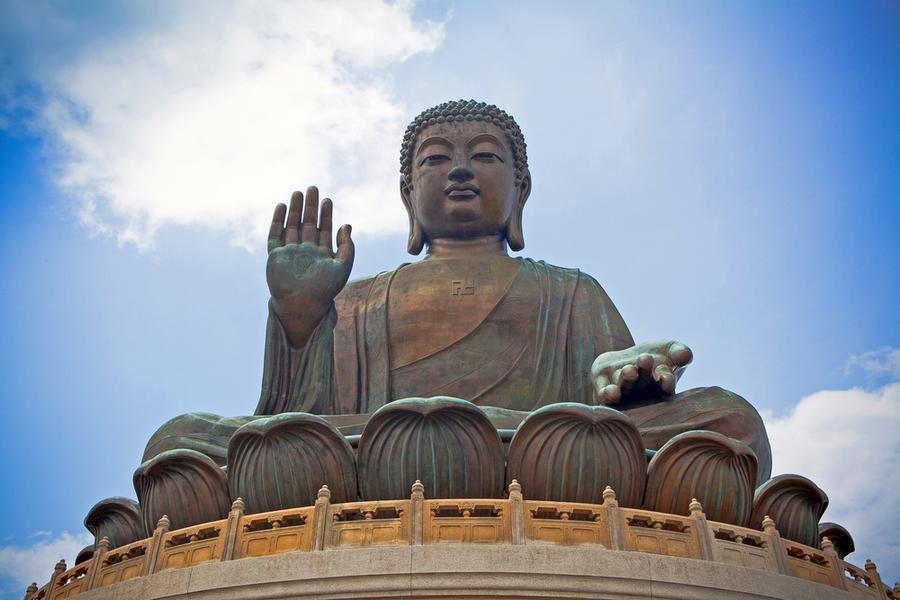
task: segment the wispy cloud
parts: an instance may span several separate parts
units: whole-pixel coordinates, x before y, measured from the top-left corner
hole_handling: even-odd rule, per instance
[[[42,585],[48,580],[56,563],[61,559],[65,559],[69,566],[73,565],[78,552],[94,540],[87,532],[75,536],[65,531],[57,535],[44,531],[34,533],[32,537],[40,540],[25,546],[8,545],[0,546],[0,578],[18,586],[18,590],[1,590],[11,594],[15,592],[21,593],[32,581]]]
[[[334,2],[280,2],[180,3],[173,18],[113,42],[96,42],[48,72],[40,72],[45,101],[37,120],[60,157],[59,183],[76,199],[79,218],[93,230],[142,247],[150,246],[158,229],[166,225],[205,226],[228,232],[236,244],[257,247],[275,203],[287,200],[292,190],[314,183],[335,200],[336,220],[365,225],[364,232],[385,233],[403,226],[397,189],[398,169],[397,146],[405,124],[405,107],[396,99],[389,68],[442,43],[443,25],[414,18],[412,2],[352,1]]]
[[[764,415],[773,450],[774,473],[796,473],[810,478],[828,494],[830,501],[824,520],[836,522],[846,527],[854,538],[857,551],[850,559],[860,565],[868,557],[876,562],[883,577],[891,582],[900,577],[900,514],[897,510],[897,498],[900,493],[900,397],[900,383],[893,383],[874,390],[853,389],[817,392],[800,400],[787,415],[779,417]]]
[[[878,349],[850,356],[845,365],[845,374],[850,375],[860,371],[873,378],[889,377],[893,379],[900,379],[900,349],[889,346],[884,346]]]

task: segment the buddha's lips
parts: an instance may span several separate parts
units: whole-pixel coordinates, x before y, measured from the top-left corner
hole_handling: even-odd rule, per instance
[[[445,194],[452,200],[465,200],[473,198],[481,192],[477,187],[471,186],[462,187],[452,186],[445,189]]]

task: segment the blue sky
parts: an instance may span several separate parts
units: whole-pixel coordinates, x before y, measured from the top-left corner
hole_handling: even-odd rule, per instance
[[[315,183],[335,200],[337,221],[353,223],[357,250],[354,277],[389,269],[405,260],[405,222],[397,192],[399,135],[418,110],[450,98],[476,98],[499,104],[515,116],[525,132],[534,187],[525,215],[526,255],[588,272],[602,282],[638,340],[674,338],[691,345],[696,357],[680,386],[721,385],[744,395],[765,415],[773,438],[776,472],[796,471],[817,480],[832,498],[826,518],[841,521],[857,536],[856,565],[872,557],[887,581],[900,580],[900,519],[889,497],[900,493],[900,310],[900,6],[895,2],[516,3],[420,2],[414,5],[272,4],[138,4],[6,2],[0,3],[0,388],[7,414],[0,437],[0,474],[8,483],[0,502],[0,591],[18,598],[35,563],[45,562],[45,581],[60,550],[80,545],[81,520],[94,501],[113,495],[135,496],[130,480],[149,435],[166,419],[189,410],[246,415],[256,407],[267,296],[263,270],[266,215],[294,189]]]

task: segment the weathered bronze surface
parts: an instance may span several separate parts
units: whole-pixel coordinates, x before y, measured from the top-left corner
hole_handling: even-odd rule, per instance
[[[408,251],[426,258],[377,275],[348,282],[356,253],[349,225],[340,227],[333,245],[333,204],[313,187],[275,208],[268,243],[267,280],[270,296],[262,387],[256,414],[307,413],[319,415],[345,435],[362,435],[358,454],[359,490],[362,499],[394,498],[408,490],[412,478],[421,478],[430,497],[501,494],[503,486],[503,453],[496,430],[513,430],[533,411],[563,402],[579,406],[564,410],[571,435],[559,431],[528,434],[546,440],[553,452],[539,459],[527,441],[525,424],[509,454],[515,473],[534,482],[523,487],[526,495],[599,502],[598,486],[613,481],[625,505],[640,506],[646,465],[638,459],[640,446],[655,450],[687,430],[710,430],[747,444],[759,460],[751,486],[767,480],[772,465],[769,444],[761,418],[746,399],[715,386],[675,393],[676,382],[694,356],[687,346],[674,340],[635,344],[620,314],[598,282],[581,271],[508,255],[507,249],[524,249],[522,218],[532,188],[524,138],[513,118],[495,106],[460,100],[426,110],[409,125],[401,149],[400,195],[409,216]],[[255,418],[192,414],[173,419],[153,435],[144,455],[145,466],[169,452],[193,451],[232,471],[231,496],[244,492],[260,511],[307,497],[320,483],[344,490],[349,485],[333,467],[315,466],[303,457],[312,451],[298,431],[287,448],[270,436],[254,437],[253,449],[231,437]],[[140,500],[153,499],[143,521],[151,526],[163,506],[161,490],[191,484],[186,478],[141,476]],[[606,405],[624,413],[621,431],[595,407]],[[205,468],[204,485],[220,494],[219,478]],[[221,513],[222,499],[209,500],[206,513]],[[458,407],[450,397],[470,401],[484,410]],[[274,493],[282,479],[292,482],[290,494]],[[570,469],[590,454],[585,473]],[[546,481],[564,474],[573,481]],[[533,425],[549,417],[534,413]],[[737,470],[752,478],[751,469]]]
[[[76,556],[74,565],[80,564],[92,558],[94,554],[95,549],[94,544],[90,544],[82,549]]]
[[[533,412],[517,429],[510,443],[508,463],[508,480],[516,479],[521,485],[525,498],[568,502],[599,503],[603,501],[603,491],[608,485],[616,490],[619,503],[626,507],[639,507],[643,496],[647,469],[644,447],[638,430],[627,416],[611,408],[573,403],[565,403],[545,407]]]
[[[769,516],[774,520],[782,536],[813,547],[819,543],[819,521],[828,505],[827,495],[814,483],[808,479],[798,475],[786,474],[777,476],[758,487],[755,493],[752,515],[750,521],[751,527],[760,527],[764,517]]]
[[[356,466],[352,448],[336,428],[318,416],[304,413],[285,413],[257,419],[240,427],[231,438],[228,450],[228,486],[231,498],[242,498],[249,513],[263,512],[313,504],[317,493],[323,482],[327,482],[331,490],[331,498],[336,502],[354,501],[357,495]]]
[[[842,526],[836,523],[828,522],[819,523],[819,539],[828,538],[832,542],[839,557],[843,559],[849,554],[855,551],[855,545],[851,534]]]
[[[750,519],[757,468],[755,455],[748,445],[718,433],[706,431],[693,431],[680,434],[665,444],[650,461],[646,494],[644,498],[644,508],[660,512],[681,514],[687,512],[692,499],[701,501],[706,516],[711,520],[745,526]]]
[[[408,128],[402,147],[400,193],[409,216],[408,250],[414,255],[426,249],[426,259],[347,284],[355,252],[348,225],[338,230],[336,251],[332,249],[332,201],[320,202],[317,188],[293,194],[290,206],[278,205],[270,231],[267,279],[272,296],[267,335],[264,381],[257,414],[297,411],[330,414],[370,413],[394,399],[418,396],[455,396],[481,405],[524,411],[555,403],[612,404],[627,412],[634,408],[651,431],[645,443],[654,450],[678,433],[703,426],[751,444],[760,459],[760,482],[769,475],[768,442],[759,416],[741,398],[718,388],[707,388],[699,401],[673,396],[676,381],[693,356],[685,345],[669,341],[636,345],[617,309],[597,282],[580,271],[508,256],[506,248],[523,249],[522,217],[532,187],[524,139],[516,122],[498,107],[460,100],[425,111]]]
[[[183,449],[163,452],[141,465],[134,473],[133,482],[140,504],[145,535],[150,536],[162,516],[167,515],[173,529],[224,518],[227,514],[230,505],[225,474],[215,462],[205,455],[194,450]]]
[[[389,500],[405,496],[413,483],[419,479],[424,486],[424,492],[428,498],[498,498],[503,496],[504,480],[504,453],[502,443],[497,431],[488,418],[477,406],[459,399],[441,397],[429,399],[412,398],[396,401],[378,410],[369,421],[361,437],[358,452],[360,493],[363,500]]]
[[[95,543],[105,536],[109,541],[109,548],[116,548],[130,543],[145,537],[145,530],[142,524],[140,508],[137,502],[128,498],[114,497],[97,502],[90,510],[84,520],[84,526],[95,536]]]

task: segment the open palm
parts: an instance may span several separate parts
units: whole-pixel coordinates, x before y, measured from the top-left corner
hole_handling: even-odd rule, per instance
[[[293,330],[301,332],[316,324],[329,309],[334,298],[347,283],[355,257],[350,225],[342,225],[337,234],[337,251],[332,248],[332,201],[327,198],[322,202],[320,213],[317,187],[309,187],[305,197],[299,190],[292,195],[289,209],[281,203],[275,209],[268,239],[267,283],[279,316],[289,333]]]

